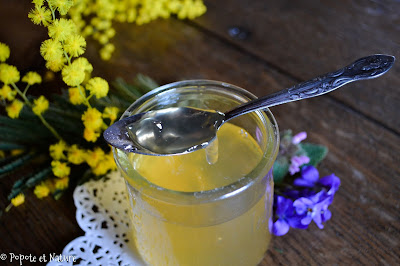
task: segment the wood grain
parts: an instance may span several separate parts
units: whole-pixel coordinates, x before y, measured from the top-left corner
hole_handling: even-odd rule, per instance
[[[349,84],[347,90],[330,97],[326,96],[276,107],[272,109],[282,130],[290,128],[295,132],[306,130],[309,134],[309,141],[326,145],[330,150],[328,156],[319,167],[322,176],[334,173],[342,179],[342,185],[330,209],[333,214],[323,230],[313,226],[306,230],[291,230],[285,237],[275,237],[268,252],[260,265],[346,265],[350,264],[369,265],[397,265],[400,261],[399,255],[400,235],[398,196],[400,192],[400,138],[393,117],[395,111],[385,110],[379,117],[369,113],[356,101],[343,99],[351,98],[351,93],[362,88],[355,84]],[[293,41],[289,30],[280,33],[285,45],[270,45],[269,49],[260,50],[259,44],[242,44],[238,41],[228,41],[223,29],[224,25],[211,20],[218,17],[223,22],[234,18],[237,22],[254,24],[253,16],[242,17],[240,22],[234,15],[241,7],[244,14],[249,14],[245,6],[221,6],[215,2],[209,4],[209,13],[193,23],[174,20],[157,21],[145,26],[117,25],[117,34],[115,41],[117,52],[110,62],[105,63],[100,60],[94,42],[89,42],[86,55],[94,66],[94,75],[105,77],[111,81],[120,75],[128,81],[139,72],[149,75],[162,84],[178,80],[203,78],[225,81],[245,88],[259,96],[290,86],[312,73],[319,74],[341,64],[341,59],[335,57],[331,45],[320,40],[320,45],[331,58],[320,61],[307,60],[307,56],[297,58],[296,54],[287,52],[297,50],[287,44]],[[71,191],[57,202],[49,198],[40,201],[30,194],[27,204],[11,210],[0,219],[0,252],[10,252],[39,255],[44,253],[61,252],[64,246],[82,233],[75,221]],[[304,10],[305,6],[309,7],[311,12],[335,13],[339,5],[306,2],[302,3],[283,1],[281,5],[269,0],[269,6],[276,4],[274,11],[266,10],[267,14],[280,12],[281,16],[269,16],[269,23],[279,24],[281,18],[290,17],[293,23],[310,25],[302,33],[313,32],[318,35],[313,17]],[[18,178],[17,172],[0,181],[0,207],[7,205],[6,196],[14,180]],[[10,35],[8,30],[0,27],[0,41],[13,44],[10,49],[29,49],[38,45],[19,47],[17,33]],[[364,81],[363,85],[367,91],[386,84],[383,78],[375,81]],[[386,102],[368,102],[376,108],[395,108],[392,98]],[[313,40],[304,37],[301,42],[297,41],[298,49],[316,45]],[[257,14],[262,14],[262,1],[254,1],[250,8]],[[15,11],[14,16],[22,16],[26,10],[18,4],[10,5]],[[400,86],[400,80],[392,75],[387,77],[393,84],[391,88],[395,89]],[[35,55],[20,62],[29,66],[39,56]],[[35,30],[24,37],[33,39],[38,34]],[[352,32],[351,26],[343,30],[345,37]],[[282,56],[286,56],[283,65],[275,63]],[[292,12],[303,14],[294,18],[285,12]],[[350,47],[345,58],[353,60]],[[7,16],[0,16],[0,23],[7,21]],[[357,49],[357,43],[350,43],[353,50]],[[309,67],[295,67],[307,62]],[[389,89],[392,96],[396,98],[397,93]],[[361,101],[371,101],[370,95]],[[17,66],[22,59],[14,61]],[[351,8],[346,16],[353,13]]]
[[[335,70],[359,58],[371,54],[380,53],[393,54],[400,60],[400,27],[400,1],[372,1],[368,0],[354,1],[335,0],[319,1],[308,0],[295,2],[286,0],[256,1],[248,2],[236,0],[226,1],[206,1],[208,12],[193,23],[207,32],[211,33],[253,55],[263,59],[274,67],[299,81],[309,79],[320,74]],[[367,117],[398,133],[400,132],[400,122],[397,118],[399,111],[400,90],[398,85],[400,81],[400,65],[398,62],[387,75],[379,79],[368,82],[361,82],[354,85],[351,89],[346,87],[329,95],[339,101],[360,112]],[[236,26],[242,28],[250,33],[246,39],[239,39],[229,35],[229,29]]]

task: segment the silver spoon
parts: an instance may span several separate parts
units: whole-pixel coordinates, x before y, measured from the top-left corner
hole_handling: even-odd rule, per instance
[[[241,105],[225,113],[210,111],[188,107],[174,107],[137,114],[120,120],[109,127],[103,134],[106,141],[113,146],[124,151],[152,155],[167,155],[188,153],[205,147],[215,139],[217,131],[222,124],[238,116],[261,109],[321,95],[332,91],[350,82],[379,77],[388,71],[394,63],[396,57],[388,55],[373,55],[356,60],[352,64],[341,69],[315,78],[288,88]]]

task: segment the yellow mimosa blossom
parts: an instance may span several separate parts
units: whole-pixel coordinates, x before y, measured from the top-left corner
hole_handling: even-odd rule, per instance
[[[206,7],[202,1],[194,0],[185,0],[183,3],[183,5],[179,11],[178,14],[178,18],[181,19],[186,19],[184,18],[192,19],[205,13],[206,11]]]
[[[100,112],[95,108],[88,108],[84,113],[81,118],[85,127],[85,128],[94,130],[95,131],[96,131],[101,128],[101,127],[103,123],[102,117],[102,113]]]
[[[37,6],[41,7],[43,5],[44,1],[45,0],[32,0],[32,3],[36,5],[34,6]]]
[[[86,89],[90,91],[90,93],[96,96],[96,98],[101,98],[107,96],[109,90],[109,86],[106,80],[103,79],[99,77],[95,77],[91,79],[87,82]]]
[[[111,125],[118,117],[119,109],[116,107],[105,107],[104,111],[103,112],[103,118],[109,118],[111,121]]]
[[[67,144],[63,141],[62,140],[57,143],[49,146],[49,149],[50,155],[54,160],[58,160],[65,159],[67,158],[65,154],[63,153],[65,152],[69,149],[68,148]]]
[[[60,42],[57,40],[49,39],[44,41],[43,41],[40,48],[40,52],[43,58],[48,61],[60,60],[63,56],[62,46]]]
[[[93,175],[94,174],[98,176],[106,174],[110,169],[106,162],[104,161],[100,161],[96,166],[92,168]]]
[[[86,141],[91,142],[96,142],[96,141],[100,135],[100,133],[95,131],[95,130],[87,128],[85,128],[84,131],[83,135]]]
[[[11,156],[14,156],[22,154],[24,151],[23,149],[13,149],[15,150],[11,150]]]
[[[6,100],[10,101],[14,100],[15,96],[16,96],[17,92],[13,90],[10,86],[6,85],[4,85],[0,90],[0,99],[8,99]]]
[[[50,190],[48,186],[43,182],[40,184],[35,186],[34,193],[36,196],[36,197],[40,199],[48,196],[50,192]]]
[[[32,109],[32,110],[36,115],[40,115],[44,112],[49,108],[49,102],[43,95],[36,99],[34,101],[34,105]]]
[[[55,181],[55,188],[59,190],[63,190],[67,188],[68,188],[69,181],[69,177],[65,176],[67,177],[57,178]]]
[[[68,150],[68,161],[72,163],[77,165],[82,163],[84,162],[86,157],[86,153],[85,150],[81,149],[80,150],[76,144],[73,144]]]
[[[37,84],[35,83],[40,84],[42,82],[42,78],[41,77],[38,73],[31,71],[30,70],[22,79],[22,81],[30,85]]]
[[[86,44],[86,42],[84,38],[80,35],[74,34],[76,35],[73,35],[65,41],[64,48],[64,49],[67,53],[73,57],[77,57],[81,55],[85,52]]]
[[[93,71],[93,67],[85,57],[80,57],[76,59],[75,59],[73,63],[77,65],[80,68],[89,73],[91,73]]]
[[[77,33],[77,29],[73,21],[68,19],[60,18],[62,19],[56,19],[52,24],[48,26],[48,35],[55,40],[62,41],[64,41],[71,37],[71,35],[72,35]]]
[[[6,107],[6,110],[9,117],[15,119],[13,118],[18,118],[21,111],[24,105],[23,102],[22,102],[18,100],[14,100],[11,104]]]
[[[94,31],[93,26],[89,25],[87,26],[83,29],[83,30],[81,34],[85,37],[90,35],[93,34]]]
[[[61,54],[57,57],[55,57],[50,60],[47,60],[46,63],[46,68],[47,68],[55,72],[57,72],[61,70],[64,66],[66,62],[66,61],[65,57]]]
[[[11,65],[6,64],[2,63],[4,64],[0,64],[0,81],[2,81],[5,85],[18,82],[20,79],[20,74],[16,67]]]
[[[38,25],[42,24],[45,26],[49,25],[50,22],[52,18],[52,15],[50,10],[44,7],[37,5],[35,5],[35,8],[31,10],[28,14],[28,16],[34,24]]]
[[[9,47],[5,44],[0,42],[0,62],[4,62],[8,59],[10,55],[10,51]]]
[[[25,195],[22,193],[19,194],[15,197],[12,199],[11,200],[12,205],[16,207],[24,203],[25,201]]]
[[[104,159],[105,155],[105,152],[99,147],[97,147],[92,150],[87,151],[86,160],[87,164],[91,167],[93,168],[97,166],[100,161]]]
[[[63,80],[67,85],[72,86],[74,87],[79,85],[84,81],[85,77],[85,66],[83,65],[81,61],[74,60],[71,65],[69,65],[65,66],[62,70],[62,76]]]
[[[110,59],[115,49],[115,46],[112,44],[110,43],[106,45],[100,50],[100,55],[102,59],[106,61]]]
[[[70,88],[68,89],[69,95],[69,99],[72,104],[76,105],[84,103],[85,99],[83,95],[79,90],[79,88]]]
[[[0,159],[5,158],[5,152],[2,150],[0,150]]]
[[[108,166],[110,170],[117,170],[117,166],[114,159],[114,155],[112,151],[107,154],[106,153],[105,162]]]
[[[53,174],[57,177],[62,177],[69,176],[71,168],[70,170],[70,168],[67,164],[59,161],[52,161],[51,163]]]
[[[54,7],[59,11],[61,15],[66,15],[70,8],[74,5],[74,1],[72,0],[50,0],[51,5]]]

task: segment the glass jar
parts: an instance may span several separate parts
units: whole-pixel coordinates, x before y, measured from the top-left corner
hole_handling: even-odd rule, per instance
[[[252,169],[242,177],[227,184],[209,190],[185,191],[169,189],[152,183],[137,171],[132,160],[131,156],[149,156],[129,154],[121,150],[114,150],[115,160],[126,181],[132,212],[132,222],[136,247],[143,260],[150,265],[255,265],[262,260],[270,242],[269,225],[273,200],[273,186],[272,167],[278,151],[279,143],[279,134],[276,122],[271,112],[266,109],[237,117],[228,122],[246,130],[260,147],[262,156]],[[159,87],[143,96],[130,106],[121,118],[146,111],[181,106],[188,106],[225,112],[256,97],[244,89],[226,83],[206,80],[188,80],[174,83]],[[232,162],[232,164],[246,166],[246,159],[239,162]]]

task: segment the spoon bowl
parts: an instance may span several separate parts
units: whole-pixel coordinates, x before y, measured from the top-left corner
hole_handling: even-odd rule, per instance
[[[350,82],[378,77],[384,74],[393,66],[395,58],[389,55],[373,55],[359,59],[350,65],[338,70],[288,88],[241,105],[225,113],[188,107],[174,107],[142,113],[124,118],[110,126],[104,133],[105,140],[112,146],[125,151],[158,156],[165,155],[173,155],[187,153],[207,147],[215,138],[218,130],[222,124],[236,117],[250,112],[285,103],[318,96],[332,91]]]

